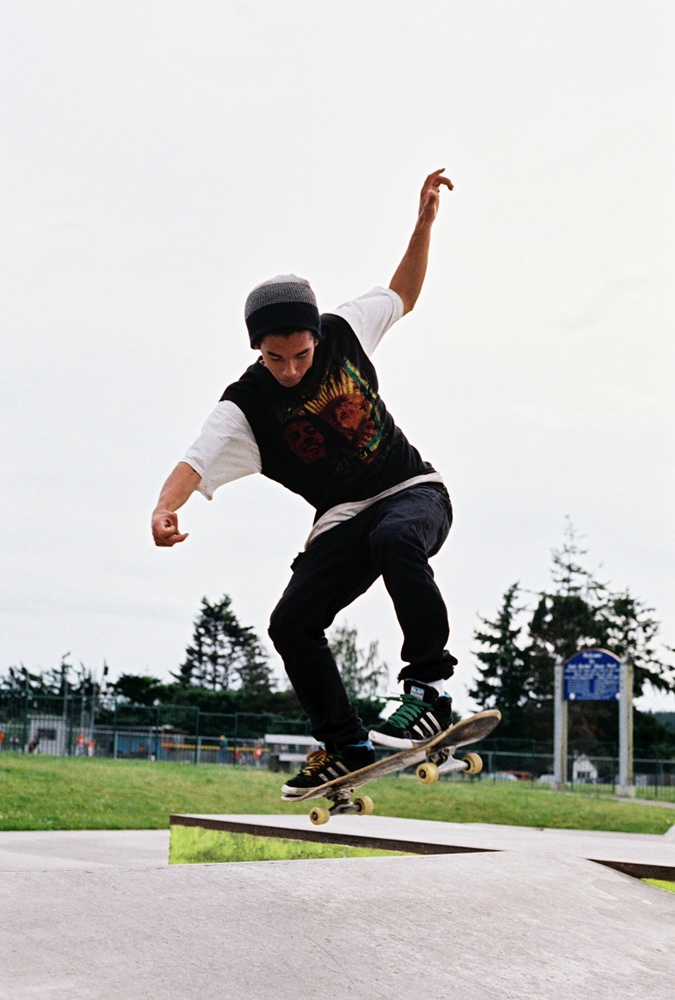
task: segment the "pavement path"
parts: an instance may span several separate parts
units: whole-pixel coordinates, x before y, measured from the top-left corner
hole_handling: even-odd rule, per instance
[[[168,830],[136,831],[62,831],[44,832],[32,831],[0,832],[0,873],[25,870],[44,871],[58,869],[91,869],[111,867],[133,868],[155,866],[168,866],[169,842],[170,834]]]

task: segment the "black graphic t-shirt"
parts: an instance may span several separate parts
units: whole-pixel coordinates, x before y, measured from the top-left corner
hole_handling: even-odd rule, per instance
[[[379,394],[375,369],[349,324],[340,316],[325,313],[321,318],[323,338],[316,347],[312,366],[297,387],[288,388],[281,385],[260,361],[250,366],[238,381],[227,387],[220,400],[230,400],[241,409],[247,419],[259,448],[263,474],[305,498],[317,510],[317,517],[333,506],[350,501],[366,500],[411,478],[433,472],[395,423]]]

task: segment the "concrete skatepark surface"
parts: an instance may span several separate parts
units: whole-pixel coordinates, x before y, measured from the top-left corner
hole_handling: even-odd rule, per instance
[[[675,973],[675,896],[586,859],[588,845],[653,863],[674,864],[675,844],[667,837],[580,833],[345,816],[330,822],[358,833],[365,827],[412,841],[464,838],[482,852],[414,857],[167,866],[168,831],[53,833],[0,833],[0,895],[4,915],[0,927],[0,996],[18,1000],[38,997],[103,1000],[151,995],[170,1000],[215,995],[233,1000],[398,1000],[421,997],[433,1000],[491,1000],[495,998],[559,998],[563,1000],[670,1000]],[[304,817],[235,817],[284,825],[310,822]]]

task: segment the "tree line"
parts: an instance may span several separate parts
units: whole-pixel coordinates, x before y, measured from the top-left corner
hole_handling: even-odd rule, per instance
[[[84,664],[72,665],[69,653],[62,655],[60,666],[41,672],[28,671],[23,665],[9,667],[5,675],[0,677],[0,696],[7,698],[49,698],[55,700],[67,697],[106,700],[113,697],[131,705],[147,707],[159,704],[189,706],[212,714],[256,713],[302,720],[304,714],[291,687],[279,688],[267,652],[253,628],[241,624],[232,607],[232,599],[225,595],[213,603],[204,596],[194,623],[192,637],[182,662],[168,682],[147,674],[124,673],[113,683],[106,683],[107,667],[100,682]],[[373,725],[384,707],[383,695],[389,679],[388,666],[380,660],[376,640],[363,650],[359,645],[357,629],[344,624],[333,631],[329,641],[348,692],[358,707],[365,725]]]
[[[635,698],[644,693],[648,685],[660,692],[675,692],[675,670],[672,664],[672,650],[656,645],[660,627],[651,610],[627,590],[615,591],[582,564],[586,554],[569,524],[561,550],[554,550],[550,587],[540,593],[527,592],[518,582],[509,585],[493,618],[481,618],[474,635],[475,679],[467,691],[478,709],[499,708],[503,718],[497,734],[499,738],[546,742],[552,741],[554,668],[558,656],[565,660],[584,648],[603,648],[620,656],[630,652],[635,668]],[[65,653],[58,667],[39,673],[14,665],[0,679],[0,695],[96,698],[107,693],[133,706],[186,705],[216,714],[247,712],[303,719],[302,711],[291,688],[279,688],[265,648],[254,629],[241,623],[234,612],[231,598],[226,594],[215,603],[203,597],[184,658],[167,683],[149,675],[124,673],[112,684],[97,681],[87,666],[74,666]],[[390,670],[380,659],[376,640],[361,648],[356,629],[344,624],[329,634],[329,642],[351,699],[355,702],[366,726],[375,724],[384,709]],[[570,742],[589,751],[618,742],[618,712],[615,703],[575,702],[569,705]],[[635,746],[671,754],[675,749],[675,732],[653,714],[635,711]],[[461,682],[461,666],[455,681]]]

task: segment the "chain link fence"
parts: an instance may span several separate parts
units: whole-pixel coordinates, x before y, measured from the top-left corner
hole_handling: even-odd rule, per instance
[[[553,787],[554,782],[553,752],[540,752],[536,749],[513,751],[491,749],[489,741],[483,741],[477,748],[483,760],[483,772],[478,776],[479,780],[523,782]],[[619,782],[619,753],[603,754],[591,754],[576,751],[572,748],[568,758],[568,777],[567,790],[582,793],[615,793]],[[640,798],[675,802],[675,762],[672,758],[646,757],[634,757],[634,777],[635,797]],[[460,774],[460,780],[467,780]]]
[[[246,761],[259,765],[262,757],[254,752],[262,743],[265,732],[279,732],[307,736],[309,727],[308,720],[284,718],[264,713],[238,713],[226,714],[203,712],[196,707],[166,704],[144,707],[108,700],[98,704],[92,697],[31,697],[0,700],[0,752],[37,753],[61,756],[78,756],[157,760],[197,763],[240,763]]]
[[[295,765],[307,750],[309,721],[254,713],[221,714],[202,712],[197,707],[166,704],[144,707],[108,700],[98,703],[93,697],[29,697],[0,700],[0,752],[27,753],[204,764],[238,765],[279,768],[280,739],[266,740],[268,734],[282,734],[286,761]],[[524,741],[483,740],[477,748],[483,760],[483,772],[474,779],[456,773],[443,776],[447,780],[518,781],[541,785],[553,785],[553,746]],[[612,793],[617,787],[619,769],[618,750],[614,747],[591,749],[587,746],[570,749],[568,791]],[[675,802],[675,759],[671,756],[638,756],[634,759],[635,797]],[[301,737],[295,746],[292,736]]]

